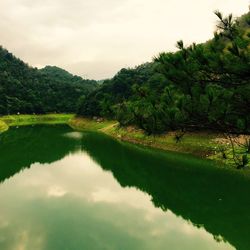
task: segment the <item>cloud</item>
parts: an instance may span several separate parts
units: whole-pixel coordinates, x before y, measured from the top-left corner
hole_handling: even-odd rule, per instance
[[[120,67],[134,66],[149,60],[160,51],[175,50],[175,41],[182,39],[190,43],[194,41],[199,42],[208,40],[212,35],[216,19],[213,14],[213,10],[219,9],[226,13],[231,12],[239,16],[248,10],[248,0],[227,0],[223,1],[211,0],[191,0],[185,1],[165,0],[58,0],[0,0],[0,36],[2,45],[33,66],[57,65],[78,74],[92,78],[104,78],[111,77]]]

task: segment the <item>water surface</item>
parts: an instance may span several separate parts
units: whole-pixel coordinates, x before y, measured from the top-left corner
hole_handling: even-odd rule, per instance
[[[189,156],[162,152],[118,142],[104,135],[87,132],[82,133],[74,131],[66,126],[37,126],[12,129],[0,136],[0,250],[25,249],[29,250],[114,249],[141,249],[145,250],[178,249],[196,250],[203,249],[249,249],[250,241],[248,235],[250,220],[250,201],[249,197],[250,183],[249,178],[213,166],[210,162],[203,161]]]

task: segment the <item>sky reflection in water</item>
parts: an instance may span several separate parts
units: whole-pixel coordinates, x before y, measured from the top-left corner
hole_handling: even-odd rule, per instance
[[[84,151],[78,150],[69,154],[61,159],[49,164],[33,163],[29,169],[25,169],[4,182],[0,186],[0,249],[7,250],[22,250],[93,249],[142,249],[146,250],[175,249],[205,249],[235,249],[227,243],[216,241],[213,236],[202,228],[195,227],[191,223],[177,216],[169,210],[165,212],[154,206],[149,195],[131,187],[121,187],[111,172],[105,171]],[[67,134],[76,140],[82,140],[79,133]]]

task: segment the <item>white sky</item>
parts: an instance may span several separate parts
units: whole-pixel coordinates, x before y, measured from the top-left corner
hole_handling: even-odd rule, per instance
[[[231,13],[238,16],[248,12],[249,0],[128,0],[0,0],[0,44],[32,66],[42,67],[46,65],[55,65],[86,78],[102,79],[112,77],[121,67],[132,67],[151,60],[153,56],[162,51],[171,51],[175,49],[176,41],[182,39],[187,43],[196,42],[204,42],[212,37],[216,21],[213,11],[217,9],[226,14]]]

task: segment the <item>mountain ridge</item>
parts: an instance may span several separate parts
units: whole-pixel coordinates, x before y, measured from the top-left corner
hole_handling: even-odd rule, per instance
[[[0,115],[23,113],[31,114],[29,113],[70,112],[76,112],[77,104],[80,97],[86,95],[97,87],[97,82],[94,80],[83,79],[82,77],[73,75],[65,70],[55,66],[47,66],[42,69],[38,69],[30,66],[15,56],[6,49],[0,46]]]

